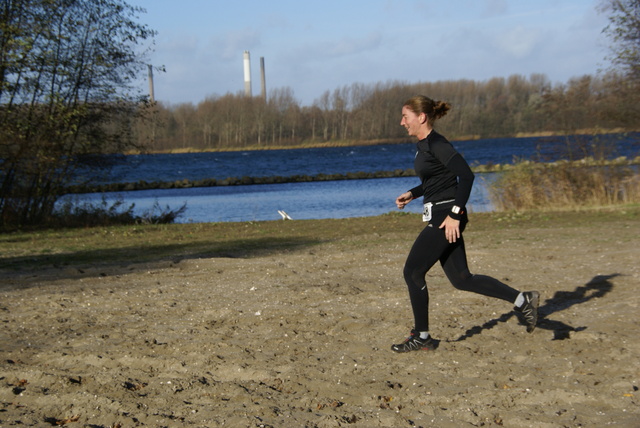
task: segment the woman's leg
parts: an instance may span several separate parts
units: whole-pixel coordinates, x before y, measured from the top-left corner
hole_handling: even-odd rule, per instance
[[[479,294],[504,300],[514,303],[520,292],[490,276],[471,274],[468,268],[465,246],[463,236],[455,244],[453,244],[445,251],[440,260],[443,269],[449,280],[455,288],[466,291],[474,292]]]
[[[426,274],[433,265],[439,260],[449,244],[446,239],[444,232],[432,224],[428,224],[423,230],[416,239],[406,261],[404,268],[404,277],[408,287],[411,304],[413,312],[416,331],[421,331],[425,332],[429,331],[429,323],[428,312],[429,296],[425,279]]]

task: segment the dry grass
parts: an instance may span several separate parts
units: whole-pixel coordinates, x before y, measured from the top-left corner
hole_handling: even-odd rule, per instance
[[[503,173],[490,189],[491,198],[496,211],[553,210],[608,206],[620,204],[640,203],[640,175],[636,167],[609,165],[593,166],[577,166],[573,164],[539,164],[524,162]]]

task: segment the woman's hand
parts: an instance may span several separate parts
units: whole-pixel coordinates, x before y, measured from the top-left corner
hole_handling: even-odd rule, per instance
[[[407,204],[413,200],[413,196],[411,192],[410,193],[409,191],[404,193],[397,197],[396,202],[396,204],[399,209],[403,209]]]
[[[460,230],[459,226],[461,221],[453,219],[448,215],[443,222],[439,227],[440,229],[444,228],[445,232],[446,239],[451,243],[457,242],[455,241],[460,238]]]

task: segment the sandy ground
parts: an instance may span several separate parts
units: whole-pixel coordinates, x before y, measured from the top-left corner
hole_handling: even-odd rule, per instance
[[[465,234],[472,271],[492,275],[519,289],[537,289],[542,293],[541,310],[543,317],[534,333],[528,334],[507,303],[452,289],[438,266],[428,276],[432,299],[432,335],[441,340],[439,350],[396,354],[388,348],[406,337],[411,327],[411,313],[401,270],[406,254],[419,225],[402,236],[373,232],[365,245],[349,236],[319,245],[243,258],[211,258],[115,267],[70,267],[10,275],[0,271],[0,426],[155,427],[197,426],[202,427],[488,427],[640,427],[640,347],[639,343],[640,219],[569,227],[529,227],[474,231],[473,220]]]

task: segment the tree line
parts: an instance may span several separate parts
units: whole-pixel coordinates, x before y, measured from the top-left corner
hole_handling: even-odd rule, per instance
[[[146,120],[138,122],[136,131],[137,139],[152,151],[211,150],[228,150],[246,148],[270,148],[351,142],[357,144],[381,141],[406,141],[406,131],[399,126],[401,105],[412,95],[422,94],[451,103],[454,108],[435,126],[452,140],[518,136],[530,134],[592,132],[606,130],[638,130],[640,111],[640,96],[634,85],[624,76],[613,71],[597,76],[586,75],[555,85],[543,74],[533,74],[528,77],[517,75],[483,81],[463,80],[415,83],[393,82],[366,84],[356,83],[325,92],[309,106],[301,106],[290,88],[273,89],[265,100],[261,97],[248,97],[241,93],[209,97],[196,105],[189,103],[174,105],[156,104],[147,111]]]

